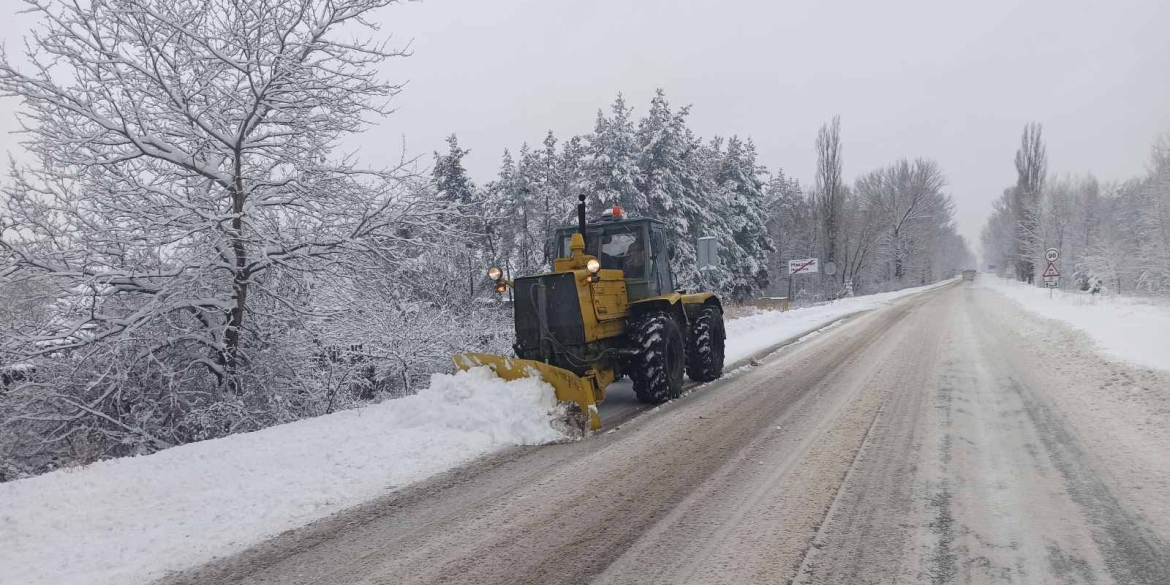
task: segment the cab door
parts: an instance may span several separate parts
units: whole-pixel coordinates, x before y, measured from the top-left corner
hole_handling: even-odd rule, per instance
[[[652,296],[662,295],[674,291],[673,274],[669,257],[666,234],[663,226],[652,224],[650,243],[651,265],[650,286],[654,291]]]

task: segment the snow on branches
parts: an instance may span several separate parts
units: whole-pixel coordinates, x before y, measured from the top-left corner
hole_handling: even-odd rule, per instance
[[[5,432],[38,437],[23,455],[85,459],[150,450],[317,413],[333,374],[299,374],[313,360],[367,366],[375,361],[328,352],[320,333],[342,316],[375,265],[390,270],[434,248],[435,234],[445,232],[450,209],[435,202],[428,182],[411,176],[406,168],[364,170],[353,157],[337,152],[340,138],[364,128],[369,117],[384,114],[400,87],[379,79],[377,65],[406,53],[353,35],[377,30],[368,16],[393,0],[95,0],[81,3],[24,0],[41,21],[28,43],[26,69],[0,57],[0,94],[21,99],[20,118],[33,164],[13,165],[2,205],[0,287],[20,291],[22,306],[1,321],[0,364],[30,363],[37,374],[9,388],[0,406]]]

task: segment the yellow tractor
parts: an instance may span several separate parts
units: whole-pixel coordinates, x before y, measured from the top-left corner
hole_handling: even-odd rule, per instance
[[[593,222],[586,222],[584,196],[579,197],[577,226],[560,229],[556,235],[557,256],[552,272],[506,280],[498,266],[487,271],[499,293],[514,289],[515,357],[470,353],[454,356],[455,365],[461,369],[488,365],[502,378],[512,380],[537,374],[555,388],[557,399],[577,405],[594,431],[601,426],[597,405],[604,400],[606,387],[621,376],[629,377],[639,401],[658,404],[681,395],[684,372],[693,380],[706,382],[722,377],[725,339],[722,304],[710,291],[690,294],[675,289],[668,253],[665,224],[654,219],[627,219],[616,205]]]

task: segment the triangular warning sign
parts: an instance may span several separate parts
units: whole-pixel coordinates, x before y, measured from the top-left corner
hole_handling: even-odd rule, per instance
[[[1047,269],[1043,272],[1043,277],[1055,277],[1060,276],[1060,273],[1053,262],[1049,262]]]

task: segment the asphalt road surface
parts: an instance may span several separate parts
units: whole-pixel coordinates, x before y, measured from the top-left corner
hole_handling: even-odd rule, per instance
[[[964,283],[917,295],[853,319],[662,407],[576,443],[509,450],[262,544],[239,555],[174,576],[167,583],[494,584],[553,583],[1077,583],[1170,584],[1170,454],[1159,426],[1142,427],[1140,393],[1167,384],[1164,375],[1101,361],[1079,336],[1036,321],[988,290]],[[1135,403],[1117,398],[1132,388]],[[1075,369],[1060,362],[1076,358]]]

